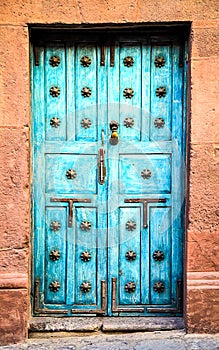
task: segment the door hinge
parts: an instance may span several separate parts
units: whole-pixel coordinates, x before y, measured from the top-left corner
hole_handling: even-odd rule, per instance
[[[115,59],[115,44],[113,41],[110,45],[110,67],[114,67]]]
[[[35,44],[34,43],[33,50],[34,58],[35,66],[39,66],[39,47]]]
[[[101,46],[101,59],[100,64],[101,66],[105,66],[105,46],[103,43]]]

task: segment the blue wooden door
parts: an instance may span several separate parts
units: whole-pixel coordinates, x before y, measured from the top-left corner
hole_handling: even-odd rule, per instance
[[[33,52],[32,63],[32,99],[33,191],[33,300],[35,314],[74,315],[144,315],[180,315],[182,295],[183,237],[183,182],[184,126],[183,109],[185,98],[184,83],[185,71],[181,63],[182,50],[176,39],[169,40],[155,39],[141,35],[129,37],[115,33],[106,43],[96,38],[38,45]]]

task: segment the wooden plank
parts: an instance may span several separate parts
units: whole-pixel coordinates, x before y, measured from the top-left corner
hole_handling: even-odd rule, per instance
[[[76,126],[76,141],[97,141],[97,85],[98,87],[97,77],[96,46],[87,45],[78,45],[76,49],[75,66],[75,91],[76,101],[75,106],[76,120],[75,118]],[[81,59],[86,56],[91,60],[91,65],[84,67],[81,63]],[[82,90],[87,88],[90,89],[90,95],[86,97],[82,95]],[[86,128],[82,127],[82,120],[85,124],[90,121],[90,127]]]
[[[67,137],[68,144],[72,145],[72,144],[75,140],[76,117],[75,109],[76,99],[75,82],[76,78],[75,69],[75,45],[70,44],[66,44],[66,87],[67,91],[66,98],[66,113],[67,123],[66,127]],[[61,145],[62,151],[65,145],[64,143]],[[56,142],[57,147],[59,147],[57,144]]]
[[[41,278],[41,293],[44,289],[44,273],[45,261],[43,251],[44,253],[45,235],[45,216],[43,215],[45,206],[44,190],[45,182],[44,172],[40,171],[39,168],[44,171],[45,166],[44,159],[42,155],[42,146],[45,138],[44,97],[44,47],[39,47],[39,59],[40,65],[35,67],[33,57],[32,55],[32,87],[33,89],[32,94],[33,98],[32,101],[33,125],[32,141],[33,149],[33,172],[32,179],[34,183],[32,199],[33,197],[33,225],[34,229],[33,236],[34,241],[33,258],[34,274],[32,282],[32,290],[34,290],[34,278]]]
[[[141,121],[141,93],[142,89],[141,80],[141,46],[137,43],[138,44],[132,43],[123,43],[120,48],[120,110],[120,114],[119,119],[120,129],[119,133],[121,142],[125,140],[132,141],[140,141]],[[127,88],[132,88],[134,92],[134,96],[130,99],[124,97],[124,90]],[[124,64],[130,64],[123,61],[128,58],[131,58],[133,61],[133,65],[128,66]],[[129,125],[130,119],[125,119],[130,117],[133,121],[134,125],[130,127],[125,126]]]
[[[160,207],[151,205],[149,211],[149,217],[150,219],[149,224],[150,246],[150,284],[151,304],[161,305],[171,303],[170,294],[171,296],[171,285],[172,281],[171,270],[171,256],[172,252],[171,245],[172,245],[171,238],[171,208],[167,207]],[[154,252],[158,250],[162,251],[164,254],[164,260],[160,261],[156,261],[153,257]],[[154,284],[161,281],[164,285],[164,291],[158,292],[154,290]]]
[[[108,144],[108,182],[108,311],[109,315],[112,315],[111,307],[112,303],[112,278],[118,276],[118,225],[117,225],[119,217],[118,214],[118,170],[118,150],[119,144],[115,146],[109,144],[109,141],[107,141]],[[114,67],[110,67],[108,70],[108,116],[107,127],[108,133],[107,140],[108,140],[111,135],[109,128],[110,121],[114,120],[119,121],[120,95],[119,75],[120,57],[120,53],[119,44],[117,41],[115,44],[115,56]],[[109,51],[107,54],[108,62],[110,62]],[[120,133],[120,128],[118,130]]]
[[[145,142],[149,140],[150,120],[151,97],[151,90],[150,86],[151,82],[151,45],[144,43],[143,42],[142,47],[142,76],[141,80],[142,88],[142,118],[141,137],[141,141]]]
[[[46,47],[45,56],[45,105],[46,119],[45,123],[46,131],[46,140],[66,140],[66,88],[65,79],[66,75],[65,70],[65,53],[64,46],[62,45],[59,47]],[[58,87],[60,90],[60,95],[56,97],[52,97],[49,90],[53,87]],[[50,64],[50,59],[55,56],[60,59],[59,65],[54,67]],[[52,127],[51,123],[54,118],[59,118],[60,125],[56,127]]]
[[[141,300],[141,273],[140,269],[141,263],[141,242],[140,238],[141,226],[141,221],[140,208],[123,207],[119,209],[119,225],[118,229],[119,233],[119,264],[118,268],[119,272],[119,278],[118,285],[119,299],[118,301],[119,305],[131,304],[132,305],[139,304]],[[132,282],[136,285],[134,292],[129,293],[125,290],[126,284]],[[128,260],[129,256],[127,253],[131,251],[136,254],[136,258],[133,260]],[[128,230],[130,222],[135,224],[135,229],[132,231]]]
[[[66,278],[67,274],[66,267],[66,253],[67,235],[66,237],[67,229],[66,225],[67,219],[67,208],[54,207],[46,207],[46,225],[45,248],[45,269],[44,273],[45,283],[45,303],[54,304],[61,304],[65,303],[66,299]],[[51,285],[56,280],[60,285],[60,289],[57,291],[53,291],[50,289]],[[50,226],[54,222],[58,222],[60,225],[60,229],[57,231],[53,231]],[[58,254],[53,251],[59,252],[60,256],[58,260],[51,260]]]
[[[76,206],[75,211],[75,216],[76,220],[75,223],[76,227],[75,248],[75,257],[74,261],[75,271],[75,284],[74,288],[75,292],[75,304],[79,304],[83,306],[84,309],[86,305],[92,305],[97,303],[97,281],[96,277],[97,269],[97,243],[98,245],[97,236],[97,229],[96,216],[97,214],[95,209],[86,207]],[[86,282],[90,284],[90,290],[87,292],[83,292],[81,289],[82,284]],[[88,231],[82,230],[81,226],[83,222],[89,222],[91,226]],[[83,261],[81,255],[86,252],[90,254],[90,261]]]
[[[171,49],[170,45],[164,46],[156,45],[152,46],[151,67],[151,106],[150,133],[150,140],[171,140],[172,124],[171,120],[171,116],[172,110],[171,111],[172,91],[172,64]],[[166,89],[166,94],[163,98],[156,95],[156,90],[161,87]],[[164,66],[157,68],[154,61],[160,57],[165,60]],[[154,123],[159,118],[163,119],[165,123],[163,127],[156,127]]]

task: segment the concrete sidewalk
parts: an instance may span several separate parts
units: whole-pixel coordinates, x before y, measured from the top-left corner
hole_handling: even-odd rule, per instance
[[[215,335],[187,334],[183,331],[158,331],[154,332],[122,333],[104,334],[106,333],[95,333],[83,335],[80,334],[69,337],[56,338],[56,333],[47,334],[47,338],[44,339],[40,338],[29,339],[27,343],[18,345],[5,346],[1,346],[0,349],[23,350],[23,349],[34,350],[73,350],[77,349],[84,350],[86,349],[91,350],[214,350],[219,349],[219,334]],[[43,333],[42,336],[46,336]]]

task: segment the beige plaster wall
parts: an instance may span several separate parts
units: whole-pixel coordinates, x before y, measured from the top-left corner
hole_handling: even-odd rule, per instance
[[[22,341],[27,335],[27,321],[30,315],[29,300],[30,218],[30,118],[29,45],[28,24],[53,24],[134,23],[192,21],[190,62],[191,87],[189,86],[190,111],[188,111],[189,127],[189,162],[188,166],[189,178],[187,201],[188,205],[186,244],[186,271],[185,310],[188,332],[219,332],[219,240],[218,229],[219,209],[217,208],[219,148],[218,124],[219,120],[218,110],[219,74],[219,7],[218,0],[169,0],[162,2],[151,0],[64,0],[0,0],[0,147],[1,151],[0,160],[0,344]]]

